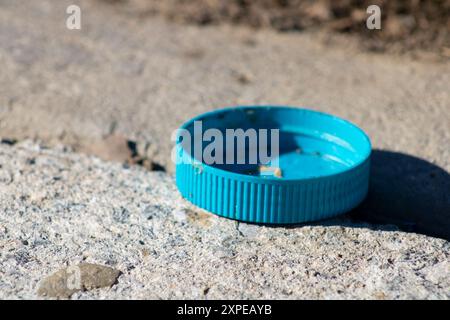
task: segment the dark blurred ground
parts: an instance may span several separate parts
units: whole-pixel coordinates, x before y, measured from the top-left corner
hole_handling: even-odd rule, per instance
[[[322,29],[337,33],[345,33],[357,35],[363,48],[372,51],[404,53],[413,50],[422,50],[434,52],[443,57],[450,57],[450,0],[336,0],[321,0],[315,1],[305,0],[185,0],[97,0],[113,4],[122,5],[124,10],[142,17],[157,14],[161,14],[172,20],[205,25],[210,24],[227,23],[248,25],[254,27],[270,27],[280,31],[299,31],[307,29]],[[369,30],[366,26],[366,20],[369,15],[366,11],[367,7],[374,4],[378,5],[381,9],[382,21],[381,30]]]

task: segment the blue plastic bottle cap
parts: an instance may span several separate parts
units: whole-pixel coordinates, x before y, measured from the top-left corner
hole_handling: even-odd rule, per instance
[[[290,107],[272,106],[239,106],[206,113],[196,117],[183,124],[177,138],[176,151],[177,155],[176,174],[176,184],[183,197],[199,207],[221,216],[246,222],[280,224],[298,223],[322,219],[344,213],[359,205],[368,193],[371,146],[368,136],[360,129],[350,122],[328,114],[310,110]],[[211,154],[224,160],[213,163],[203,161],[202,151],[211,151],[211,142],[227,144],[216,137],[221,133],[225,141],[228,129],[242,129],[245,133],[249,129],[259,132],[278,129],[278,158],[272,158],[269,165],[249,161],[251,135],[246,135],[245,154],[245,162],[227,161],[225,153],[230,152],[225,148],[224,155]],[[267,139],[269,152],[274,143],[270,138],[276,134],[268,134]],[[214,134],[202,135],[209,129],[214,129]],[[238,154],[239,146],[235,142],[234,154]],[[194,127],[201,122],[202,132]],[[191,141],[186,140],[186,132],[192,137]],[[201,142],[195,149],[195,143]]]

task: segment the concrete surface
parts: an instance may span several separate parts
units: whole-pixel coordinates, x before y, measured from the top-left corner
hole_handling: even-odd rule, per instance
[[[170,176],[161,172],[150,172],[138,166],[126,168],[119,164],[106,163],[98,159],[65,151],[61,148],[45,150],[26,140],[14,146],[0,145],[0,207],[0,298],[38,298],[37,293],[41,281],[61,268],[85,262],[112,267],[122,273],[113,287],[73,293],[71,297],[75,299],[110,298],[198,298],[202,299],[225,298],[231,299],[264,298],[446,299],[450,298],[450,245],[447,241],[417,234],[400,232],[393,226],[379,226],[355,223],[345,218],[332,220],[315,225],[292,228],[270,228],[239,223],[195,209],[181,199]]]
[[[74,298],[108,297],[205,297],[268,297],[368,297],[448,298],[448,270],[448,242],[436,238],[450,239],[450,90],[450,64],[363,53],[353,46],[351,39],[330,37],[319,33],[280,34],[265,30],[257,31],[226,26],[204,28],[171,24],[157,18],[132,16],[92,1],[50,1],[0,0],[0,139],[37,139],[53,149],[40,151],[32,143],[29,147],[1,145],[0,180],[1,261],[0,297],[34,298],[37,281],[66,265],[84,260],[115,266],[125,273],[110,290],[74,294]],[[283,104],[304,106],[342,116],[361,126],[371,137],[374,148],[370,195],[365,203],[334,226],[327,222],[295,229],[248,227],[207,215],[207,223],[177,195],[170,174],[174,171],[169,156],[171,148],[170,134],[184,121],[201,112],[234,104]],[[147,172],[142,168],[125,169],[120,165],[64,152],[60,144],[88,153],[111,134],[124,136],[136,142],[139,153],[164,166],[168,173]],[[77,3],[82,7],[82,30],[66,30],[66,5]],[[389,232],[366,223],[390,225],[407,232]],[[36,165],[26,164],[35,154]],[[206,263],[209,271],[204,274],[199,272]],[[245,236],[246,232],[255,234],[256,240]],[[343,259],[336,256],[337,249],[342,250]]]

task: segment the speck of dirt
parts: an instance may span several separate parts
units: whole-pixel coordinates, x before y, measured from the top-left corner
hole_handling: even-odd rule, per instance
[[[17,142],[17,140],[15,139],[6,138],[2,138],[0,141],[1,145],[2,144],[10,145],[11,146],[16,144]]]
[[[211,225],[211,214],[201,211],[196,211],[188,209],[186,213],[187,219],[187,221],[195,225],[203,227],[210,227]]]

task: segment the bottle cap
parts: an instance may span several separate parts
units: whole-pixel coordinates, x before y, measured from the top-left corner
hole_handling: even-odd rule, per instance
[[[199,207],[224,217],[254,223],[286,224],[312,221],[331,217],[347,212],[362,202],[368,191],[371,145],[369,138],[362,130],[350,122],[331,115],[316,111],[291,107],[271,106],[240,106],[209,112],[198,116],[184,123],[178,132],[176,146],[176,184],[183,197]]]

